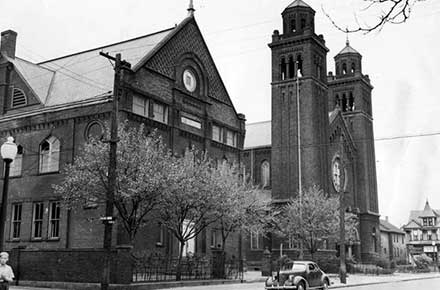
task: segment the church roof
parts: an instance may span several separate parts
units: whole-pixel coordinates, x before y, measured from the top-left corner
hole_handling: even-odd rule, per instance
[[[112,54],[121,53],[124,60],[128,61],[134,66],[142,61],[143,57],[147,55],[175,29],[173,28],[117,43],[93,49],[40,63],[37,65],[42,69],[55,71],[49,94],[42,104],[50,106],[79,101],[113,91],[114,73],[113,67],[109,60],[99,55],[101,51]],[[46,89],[50,88],[46,82]]]
[[[380,231],[384,232],[388,232],[401,234],[405,234],[405,232],[397,227],[386,220],[380,219]]]
[[[244,149],[249,149],[258,147],[262,147],[271,146],[271,120],[261,122],[246,124],[246,136],[244,145]]]
[[[301,0],[296,0],[290,4],[287,8],[300,7],[306,7],[311,8],[308,4]]]
[[[360,53],[350,46],[348,39],[346,42],[346,46],[336,55],[347,54],[360,54]]]

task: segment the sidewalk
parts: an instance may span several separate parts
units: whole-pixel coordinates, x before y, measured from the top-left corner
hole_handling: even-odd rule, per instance
[[[396,282],[400,281],[415,280],[423,279],[440,278],[440,273],[436,272],[430,273],[396,273],[389,275],[375,275],[353,274],[348,274],[347,279],[347,283],[345,284],[340,283],[339,275],[335,274],[330,274],[331,288],[340,288],[352,286],[356,286],[378,284],[382,284]],[[245,273],[244,279],[245,279],[247,283],[260,283],[265,281],[267,277],[262,277],[260,272],[250,271]]]
[[[406,273],[397,273],[389,275],[373,275],[351,274],[347,276],[347,284],[341,284],[338,275],[330,275],[331,289],[366,285],[383,284],[395,282],[428,279],[440,278],[440,273],[437,272],[433,273],[420,273],[416,274]],[[184,290],[200,290],[208,288],[221,290],[224,289],[263,289],[266,278],[261,276],[261,272],[251,271],[245,273],[245,283],[229,284],[234,282],[229,280],[227,284],[214,284],[208,283],[216,281],[203,281],[206,285],[195,286],[179,287],[165,288],[163,289]],[[64,289],[15,286],[10,286],[11,290],[62,290]]]
[[[410,273],[396,273],[389,275],[370,275],[356,274],[352,274],[347,277],[347,284],[341,284],[338,276],[337,275],[330,277],[331,283],[331,288],[340,288],[365,285],[384,284],[388,283],[405,281],[427,279],[440,278],[440,273],[435,272],[433,273],[418,273],[414,274]]]

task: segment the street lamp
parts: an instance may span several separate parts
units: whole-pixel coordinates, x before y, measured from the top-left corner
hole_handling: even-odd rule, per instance
[[[4,236],[6,219],[7,203],[8,188],[9,176],[10,165],[16,156],[17,152],[17,146],[14,142],[13,137],[8,137],[6,142],[2,145],[0,149],[2,158],[5,164],[4,171],[4,175],[3,188],[1,209],[0,218],[0,251],[4,251]]]

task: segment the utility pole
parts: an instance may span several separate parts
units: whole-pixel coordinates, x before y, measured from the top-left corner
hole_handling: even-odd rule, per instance
[[[346,284],[346,264],[345,243],[345,197],[344,199],[345,194],[345,190],[342,189],[339,194],[340,194],[340,206],[339,211],[340,217],[340,281],[342,284]]]
[[[300,93],[299,84],[300,86],[299,78],[301,77],[301,73],[299,67],[299,62],[297,62],[297,67],[298,67],[297,71],[296,84],[296,92],[297,114],[297,135],[298,157],[298,189],[300,208],[299,207],[300,215],[300,221],[302,225],[302,179],[301,156],[301,140],[300,113]],[[303,244],[301,240],[300,239],[299,247],[300,245],[299,252],[299,258],[301,261],[304,257],[304,255]]]
[[[105,217],[100,218],[105,225],[104,232],[104,237],[103,246],[107,253],[105,256],[105,261],[101,285],[101,290],[106,290],[109,288],[111,259],[112,233],[112,228],[114,221],[114,197],[116,189],[117,171],[117,142],[119,141],[118,136],[118,115],[119,97],[121,96],[124,71],[122,70],[130,68],[130,64],[121,60],[121,54],[117,53],[115,58],[106,53],[100,52],[100,55],[105,57],[115,62],[114,68],[115,74],[114,78],[113,97],[113,102],[111,120],[111,134],[109,142],[110,144],[109,158],[108,175],[108,187],[106,197],[106,204]]]

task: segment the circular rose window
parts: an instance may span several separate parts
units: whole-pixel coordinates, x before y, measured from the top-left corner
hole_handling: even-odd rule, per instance
[[[190,92],[194,92],[196,88],[197,84],[196,78],[193,72],[187,69],[183,72],[183,82],[186,89]]]

